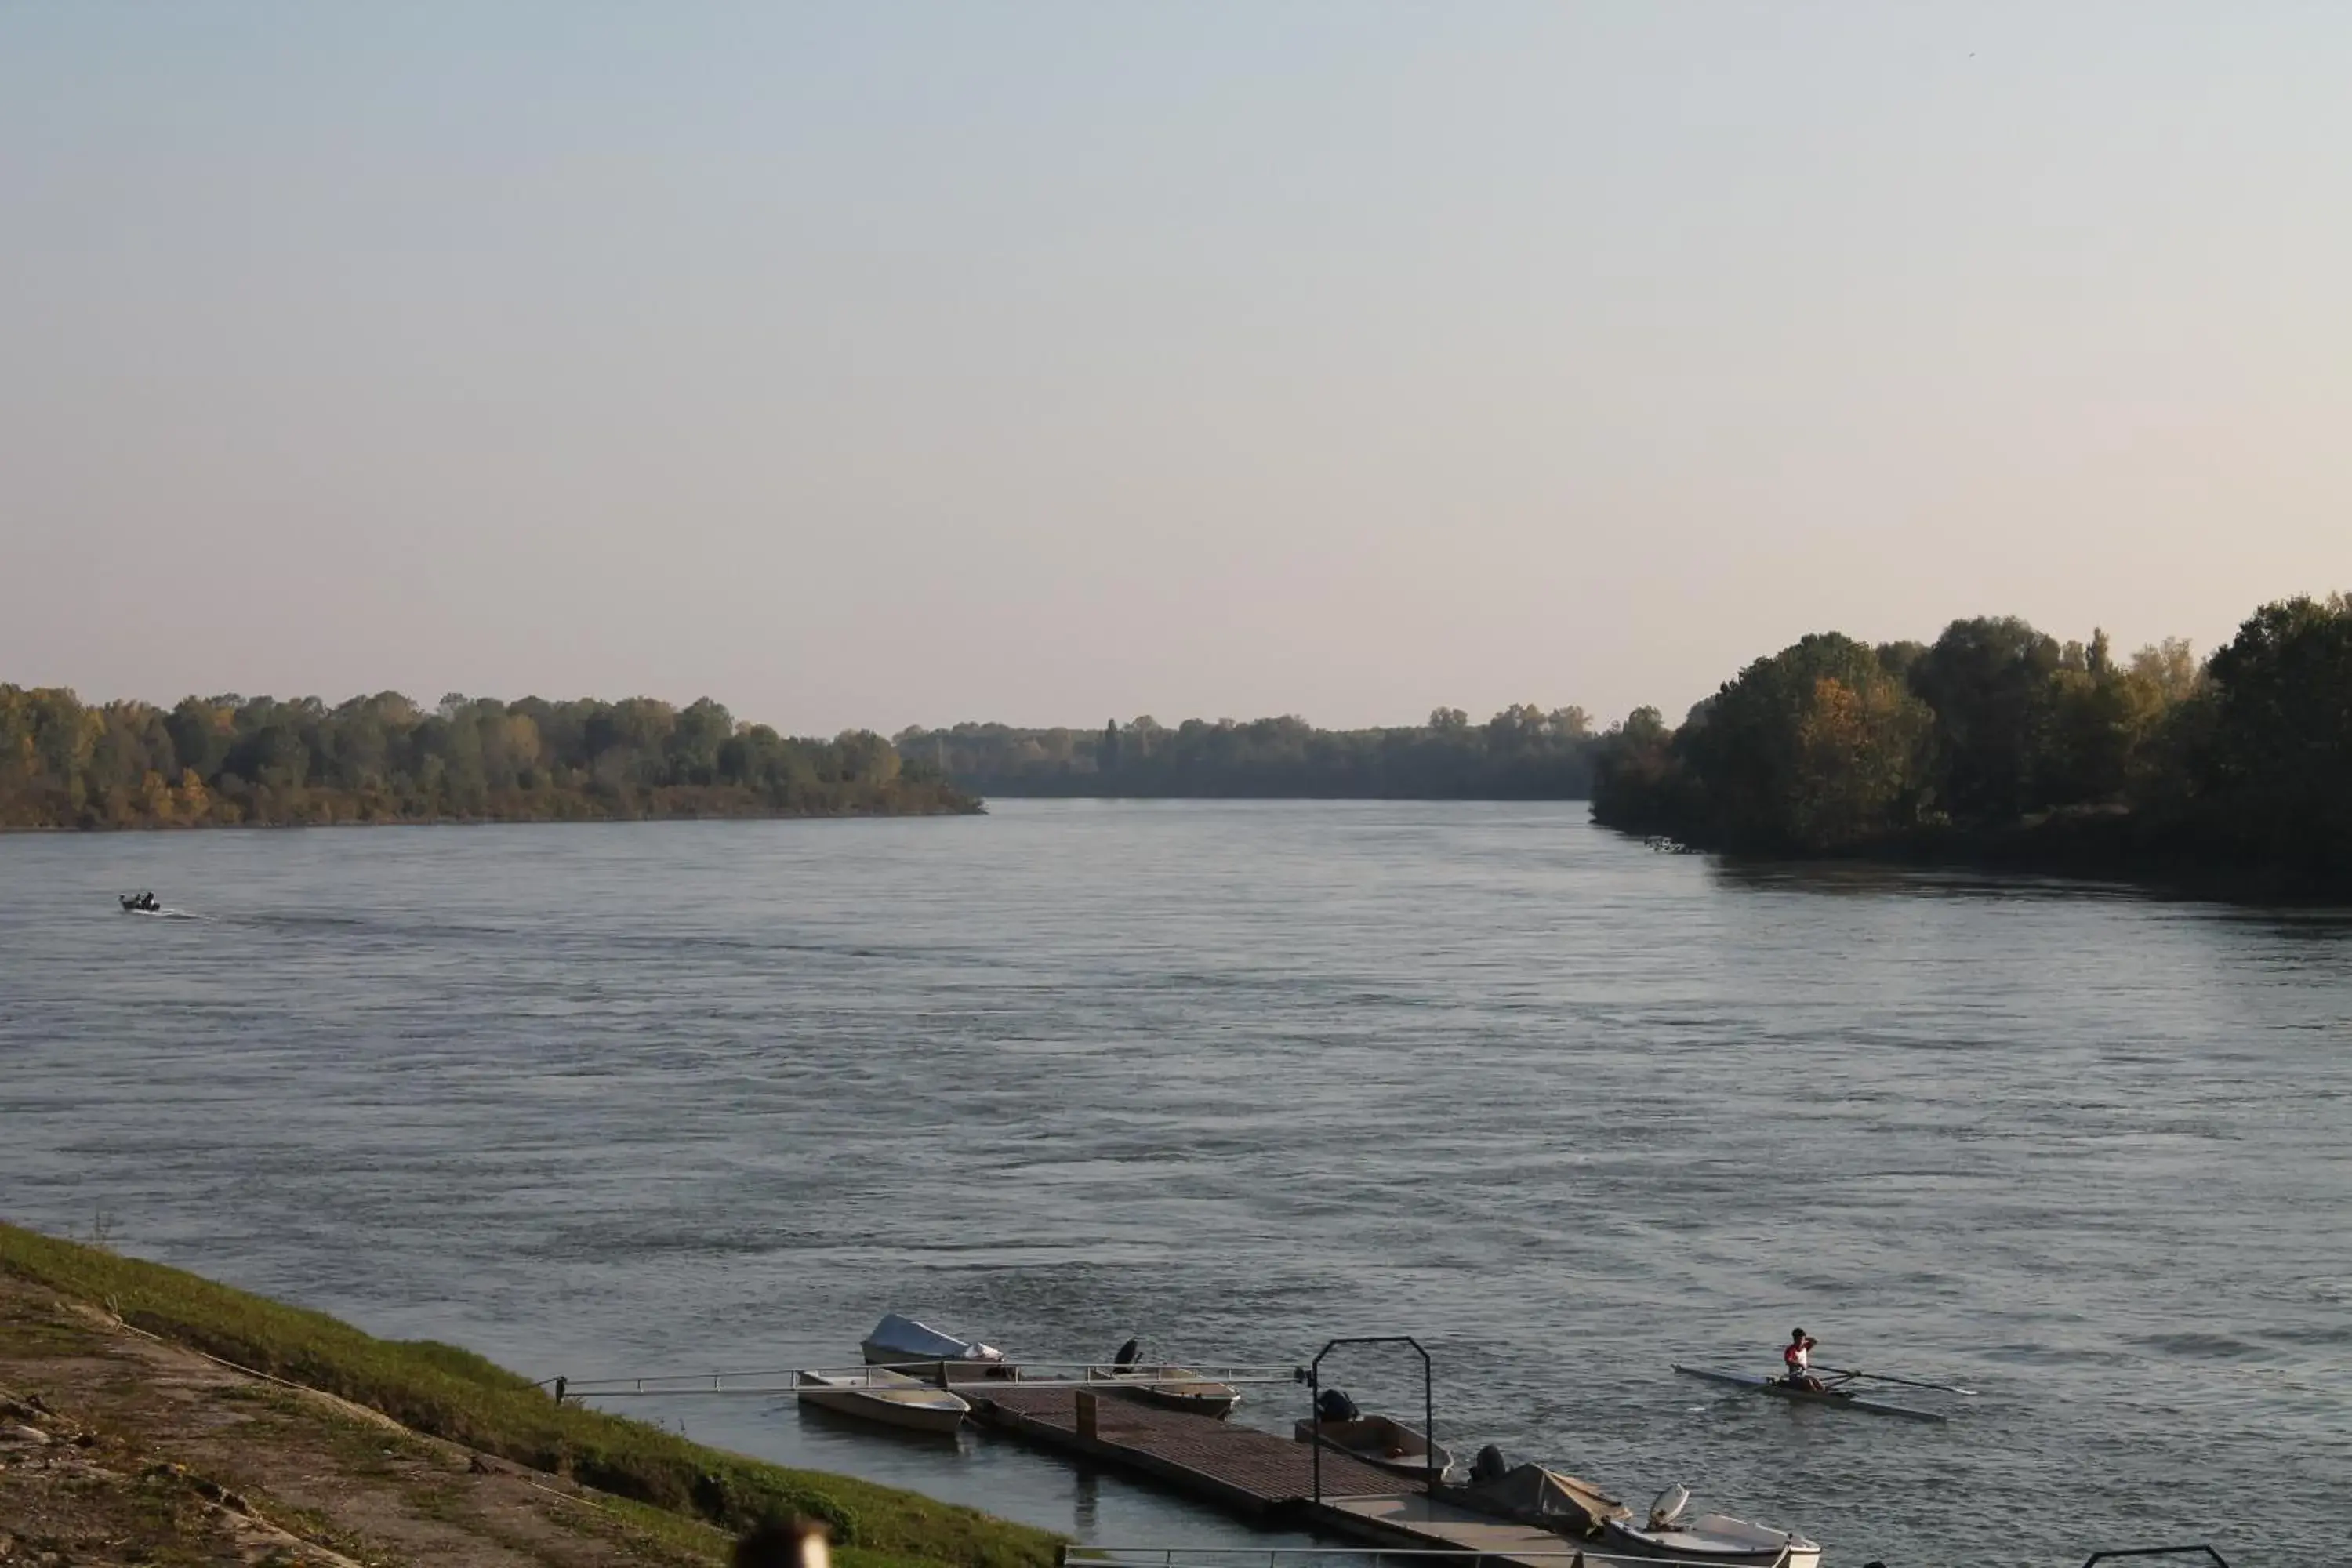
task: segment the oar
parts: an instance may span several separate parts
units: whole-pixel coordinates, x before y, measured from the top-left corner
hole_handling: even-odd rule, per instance
[[[1832,1373],[1846,1378],[1864,1378],[1912,1387],[1941,1391],[1973,1397],[1978,1391],[1949,1384],[1908,1379],[1896,1376],[1821,1365],[1814,1370]]]

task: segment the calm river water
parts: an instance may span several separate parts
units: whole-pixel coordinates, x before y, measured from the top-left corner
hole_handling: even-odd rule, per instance
[[[1157,1356],[1294,1362],[1338,1333],[1413,1332],[1435,1352],[1440,1428],[1466,1450],[1491,1440],[1641,1501],[1681,1479],[1708,1506],[1813,1533],[1838,1564],[2077,1563],[2094,1547],[2211,1538],[2235,1565],[2352,1563],[2352,919],[2163,901],[2098,888],[1867,872],[1736,873],[1593,829],[1578,805],[1002,803],[984,819],[0,837],[0,1214],[75,1235],[107,1216],[118,1247],[343,1315],[377,1332],[460,1342],[536,1376],[841,1364],[890,1308],[1039,1357],[1103,1356],[1132,1332]],[[646,1414],[774,1458],[865,1473],[1116,1544],[1232,1542],[1246,1532],[1166,1497],[988,1439],[911,1445],[756,1401],[675,1400]],[[1769,1369],[1793,1324],[1820,1337],[1822,1360],[1962,1382],[1983,1392],[1944,1428],[1789,1406],[1673,1376],[1677,1359]],[[1335,1366],[1368,1407],[1419,1400],[1402,1365],[1369,1353]],[[143,886],[201,920],[122,917],[112,894]],[[1286,1426],[1299,1394],[1257,1394],[1244,1415]]]

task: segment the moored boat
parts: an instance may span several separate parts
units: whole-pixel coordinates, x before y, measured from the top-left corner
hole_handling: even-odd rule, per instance
[[[887,1314],[860,1343],[863,1360],[870,1365],[947,1364],[950,1376],[1002,1376],[1008,1371],[1003,1351],[978,1342],[962,1340],[907,1317],[894,1313]]]
[[[1776,1396],[1799,1403],[1820,1404],[1872,1414],[1934,1423],[1945,1422],[1949,1418],[1939,1413],[1885,1404],[1833,1386],[1815,1391],[1792,1385],[1779,1378],[1677,1363],[1672,1369],[1678,1373]]]
[[[1589,1537],[1608,1519],[1632,1520],[1631,1507],[1589,1481],[1529,1462],[1508,1468],[1499,1449],[1491,1446],[1482,1450],[1466,1484],[1448,1489],[1448,1498],[1473,1510],[1578,1539]]]
[[[1107,1385],[1110,1391],[1125,1396],[1222,1420],[1241,1402],[1241,1392],[1232,1385],[1209,1379],[1181,1366],[1118,1365],[1110,1368],[1087,1368],[1087,1380]]]
[[[1685,1523],[1680,1518],[1690,1496],[1685,1487],[1670,1488],[1654,1506],[1645,1525],[1635,1527],[1624,1517],[1603,1519],[1599,1526],[1603,1539],[1651,1556],[1731,1568],[1819,1568],[1822,1547],[1806,1537],[1720,1514],[1706,1514]]]
[[[839,1373],[803,1371],[794,1373],[795,1394],[798,1400],[845,1415],[914,1430],[951,1433],[961,1426],[971,1407],[961,1396],[881,1366],[870,1366],[860,1371]]]
[[[1425,1479],[1433,1468],[1441,1479],[1454,1468],[1453,1455],[1441,1444],[1433,1444],[1424,1434],[1402,1423],[1381,1415],[1359,1415],[1352,1418],[1334,1420],[1299,1420],[1295,1424],[1294,1436],[1300,1443],[1317,1443],[1366,1465],[1410,1479]]]

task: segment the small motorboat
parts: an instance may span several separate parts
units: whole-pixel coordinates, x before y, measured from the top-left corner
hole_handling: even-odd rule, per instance
[[[1672,1369],[1678,1373],[1776,1396],[1798,1403],[1824,1405],[1860,1412],[1933,1423],[1948,1422],[1948,1417],[1939,1413],[1879,1402],[1834,1386],[1816,1390],[1792,1385],[1777,1377],[1678,1364]]]
[[[164,910],[152,891],[142,891],[137,894],[118,896],[123,912],[160,916]]]
[[[950,1379],[1009,1375],[1012,1372],[1002,1351],[976,1341],[964,1341],[899,1314],[887,1314],[860,1343],[863,1359],[869,1365],[908,1366],[920,1363],[934,1368],[944,1363]]]
[[[1654,1504],[1645,1525],[1635,1528],[1626,1517],[1600,1521],[1603,1539],[1654,1557],[1733,1568],[1819,1568],[1822,1547],[1802,1536],[1719,1514],[1705,1514],[1685,1523],[1681,1517],[1690,1500],[1687,1489],[1678,1485],[1668,1489]]]
[[[1360,1415],[1351,1418],[1300,1420],[1295,1424],[1294,1436],[1300,1443],[1318,1443],[1360,1462],[1404,1478],[1424,1479],[1433,1468],[1441,1479],[1454,1468],[1453,1455],[1441,1444],[1433,1445],[1424,1433],[1386,1416]]]
[[[1111,1367],[1087,1367],[1084,1376],[1087,1382],[1102,1381],[1113,1384],[1112,1392],[1133,1398],[1219,1419],[1225,1418],[1241,1401],[1241,1393],[1231,1385],[1207,1379],[1185,1367],[1141,1363],[1139,1340],[1130,1337],[1116,1351]]]
[[[961,1397],[884,1367],[873,1366],[840,1374],[804,1371],[794,1373],[794,1389],[797,1400],[844,1415],[913,1430],[952,1434],[961,1424],[971,1407]]]
[[[1449,1499],[1473,1510],[1577,1539],[1591,1538],[1606,1521],[1631,1521],[1631,1507],[1587,1480],[1528,1462],[1510,1467],[1499,1449],[1490,1445],[1481,1450],[1467,1484],[1448,1489]]]
[[[1181,1366],[1122,1364],[1108,1368],[1087,1368],[1086,1380],[1108,1384],[1113,1394],[1217,1419],[1225,1418],[1243,1399],[1239,1390],[1229,1384],[1213,1381]]]

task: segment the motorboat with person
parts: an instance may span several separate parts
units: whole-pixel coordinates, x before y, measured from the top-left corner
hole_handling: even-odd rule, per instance
[[[163,909],[153,893],[149,890],[142,890],[138,893],[120,896],[119,901],[124,912],[149,914],[162,914]]]

